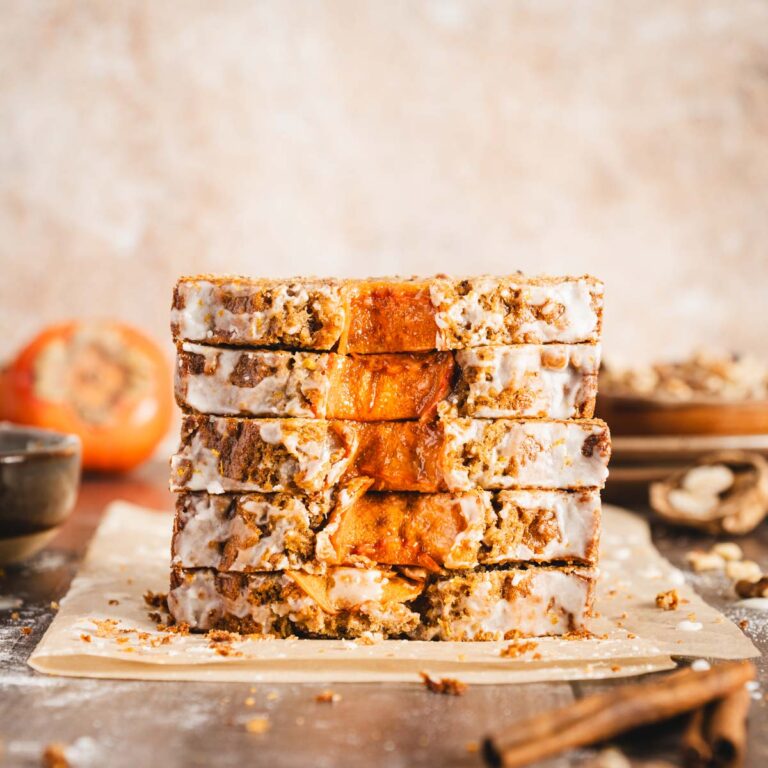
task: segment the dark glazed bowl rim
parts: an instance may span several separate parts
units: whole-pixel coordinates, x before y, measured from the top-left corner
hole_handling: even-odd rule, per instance
[[[49,457],[66,457],[78,455],[81,449],[81,442],[78,436],[71,434],[57,432],[53,430],[21,425],[0,421],[0,463],[19,463],[29,459]],[[3,437],[9,434],[26,439],[31,442],[26,447],[10,449],[5,447]]]

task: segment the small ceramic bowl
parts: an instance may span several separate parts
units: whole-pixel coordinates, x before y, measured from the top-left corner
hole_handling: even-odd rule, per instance
[[[71,513],[77,497],[81,466],[81,445],[78,437],[46,430],[4,423],[0,423],[0,565],[20,562],[42,549],[55,535],[58,529]]]

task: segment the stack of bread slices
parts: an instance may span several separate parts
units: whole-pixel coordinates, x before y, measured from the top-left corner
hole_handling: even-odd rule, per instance
[[[173,295],[172,330],[177,347],[176,396],[183,413],[180,448],[171,460],[172,486],[177,495],[169,608],[176,621],[200,630],[219,629],[277,637],[382,637],[447,640],[493,640],[584,631],[593,600],[600,527],[600,491],[607,474],[610,440],[606,424],[593,419],[600,351],[603,285],[592,277],[529,278],[516,274],[503,277],[350,280],[312,279],[276,280],[205,276],[180,278]]]

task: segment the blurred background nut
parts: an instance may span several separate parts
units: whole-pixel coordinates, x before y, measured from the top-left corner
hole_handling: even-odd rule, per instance
[[[711,552],[720,556],[726,561],[739,561],[743,559],[743,553],[741,547],[737,544],[733,542],[720,542],[711,547]]]
[[[653,483],[650,488],[650,506],[663,518],[676,524],[696,528],[712,533],[742,534],[753,530],[768,514],[768,462],[759,454],[740,451],[724,451],[702,457],[695,466],[675,473],[665,480]]]
[[[721,570],[725,567],[725,562],[720,555],[710,552],[696,551],[687,552],[686,559],[694,571],[699,572]]]
[[[726,563],[725,568],[726,577],[734,581],[743,581],[756,582],[762,577],[762,571],[758,563],[750,560],[744,560],[742,561],[731,561]]]

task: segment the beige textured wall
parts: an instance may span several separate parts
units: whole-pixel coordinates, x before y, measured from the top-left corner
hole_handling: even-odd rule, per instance
[[[762,0],[494,1],[309,0],[45,2],[6,0],[0,25],[0,352],[6,354],[43,322],[80,314],[109,314],[132,320],[165,340],[171,284],[177,274],[207,270],[273,275],[308,273],[351,275],[448,272],[594,272],[608,282],[607,352],[613,356],[676,354],[702,342],[768,353],[768,213],[768,1]]]

